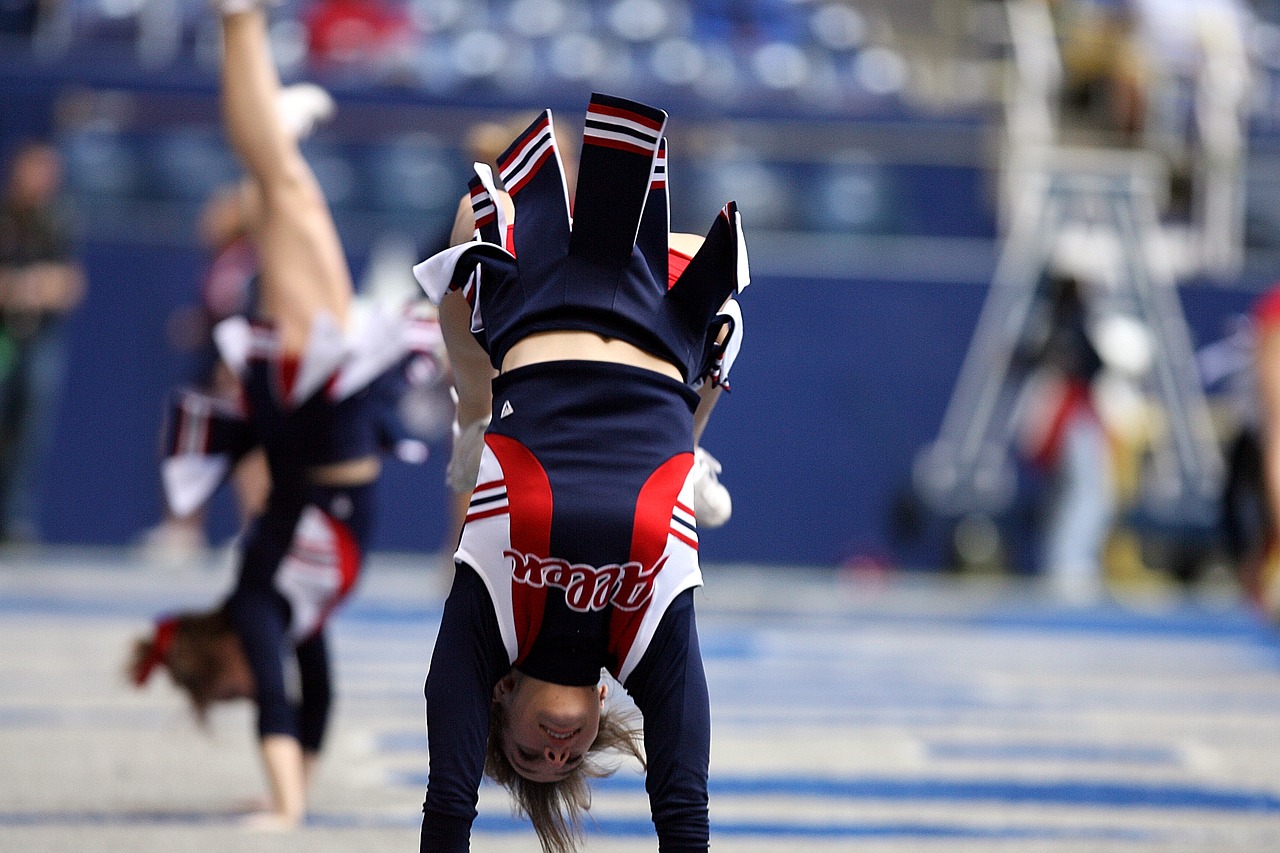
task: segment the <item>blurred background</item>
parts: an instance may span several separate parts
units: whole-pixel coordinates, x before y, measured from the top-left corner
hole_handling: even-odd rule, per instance
[[[288,0],[272,11],[274,50],[286,81],[314,80],[334,93],[339,115],[304,144],[335,212],[358,281],[368,289],[408,285],[409,266],[441,247],[470,170],[469,130],[551,106],[559,122],[578,127],[592,90],[657,104],[669,112],[674,230],[704,232],[725,200],[741,204],[754,283],[744,295],[747,343],[703,444],[718,457],[735,504],[732,522],[701,537],[708,560],[1032,575],[1048,566],[1071,463],[1094,468],[1080,501],[1101,511],[1084,537],[1101,536],[1101,569],[1113,583],[1232,577],[1261,535],[1260,492],[1232,450],[1248,431],[1249,311],[1280,270],[1280,1],[1194,0]],[[195,226],[202,203],[239,172],[217,125],[217,25],[202,0],[0,0],[0,148],[7,159],[25,139],[50,138],[61,154],[88,290],[70,320],[66,385],[43,474],[38,540],[53,544],[133,546],[162,519],[157,442],[166,391],[192,371],[184,325],[207,263]],[[438,552],[446,535],[447,418],[424,417],[418,426],[434,450],[425,467],[389,463],[377,549]],[[1097,360],[1082,376],[1107,449],[1075,461],[1056,443],[1070,407],[1044,402],[1055,335],[1077,324]],[[234,534],[236,510],[224,496],[207,523],[214,544]]]

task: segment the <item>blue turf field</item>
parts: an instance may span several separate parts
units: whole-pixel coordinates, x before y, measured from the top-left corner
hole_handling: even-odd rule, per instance
[[[713,565],[700,604],[700,628],[713,697],[712,821],[717,850],[1280,850],[1280,638],[1224,589],[1189,598],[1151,592],[1085,608],[1057,607],[1028,587],[988,583],[967,586],[920,575],[862,584],[822,571]],[[229,804],[260,787],[245,708],[219,711],[206,735],[197,730],[167,683],[132,692],[117,678],[125,642],[157,612],[213,602],[228,580],[228,565],[176,570],[132,564],[121,555],[62,554],[0,571],[0,637],[6,650],[0,666],[0,752],[7,766],[35,767],[26,783],[0,783],[0,850],[171,849],[176,837],[217,850],[252,849]],[[420,695],[444,589],[435,559],[381,556],[334,627],[341,700],[308,828],[265,849],[347,850],[369,836],[378,849],[415,849],[417,811],[427,767]],[[597,787],[589,851],[654,850],[641,775],[629,765]],[[514,819],[501,791],[484,788],[474,850],[535,850],[527,825]],[[167,780],[179,772],[199,776],[176,789]]]

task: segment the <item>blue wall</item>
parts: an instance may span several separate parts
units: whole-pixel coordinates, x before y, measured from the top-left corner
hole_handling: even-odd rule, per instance
[[[758,277],[743,295],[748,341],[732,376],[734,391],[723,398],[703,442],[721,461],[735,501],[734,519],[722,530],[702,532],[704,556],[711,561],[752,560],[831,565],[857,553],[886,553],[910,565],[938,565],[943,555],[937,536],[912,543],[894,541],[888,520],[891,503],[909,484],[910,465],[917,450],[935,435],[985,295],[985,288],[970,284]],[[50,470],[45,530],[50,541],[87,544],[127,544],[160,517],[156,440],[165,390],[182,379],[190,365],[166,342],[165,325],[173,309],[193,302],[200,260],[192,250],[98,245],[88,246],[85,259],[92,276],[88,300],[72,322],[69,382]],[[437,550],[441,545],[446,517],[443,469],[448,447],[437,447],[425,467],[390,463],[382,485],[382,520],[376,546],[395,550]],[[1198,343],[1217,338],[1226,315],[1247,308],[1253,293],[1196,286],[1182,293]],[[229,499],[215,505],[214,534],[229,537],[233,523]]]

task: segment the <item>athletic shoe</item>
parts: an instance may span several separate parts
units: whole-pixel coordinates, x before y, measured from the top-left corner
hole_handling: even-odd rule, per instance
[[[711,454],[701,447],[695,447],[694,476],[693,485],[697,526],[709,529],[720,527],[728,521],[732,513],[732,500],[727,488],[719,482],[718,476],[721,471],[721,465]]]
[[[281,88],[277,100],[277,110],[285,129],[297,139],[304,139],[311,135],[317,126],[330,120],[335,112],[335,101],[325,89],[312,83],[300,83]]]

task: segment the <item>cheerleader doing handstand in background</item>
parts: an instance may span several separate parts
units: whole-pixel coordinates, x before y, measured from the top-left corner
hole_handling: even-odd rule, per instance
[[[323,741],[333,695],[325,632],[325,621],[355,585],[374,519],[373,494],[385,442],[383,385],[419,335],[429,339],[431,330],[395,312],[356,309],[349,269],[327,203],[299,148],[296,130],[287,126],[278,108],[281,86],[268,47],[265,15],[250,3],[231,0],[223,11],[222,106],[227,133],[252,182],[258,215],[251,230],[261,266],[257,317],[233,317],[214,331],[222,358],[240,379],[241,399],[230,401],[193,391],[178,393],[171,419],[171,438],[164,472],[171,505],[182,515],[206,498],[241,455],[256,445],[264,448],[272,482],[265,509],[245,534],[236,582],[228,597],[211,611],[181,614],[160,620],[153,636],[136,643],[131,671],[140,686],[159,665],[189,694],[199,717],[213,702],[246,697],[257,702],[259,743],[270,791],[270,810],[250,817],[250,826],[269,829],[294,827],[304,818],[307,785]],[[296,660],[301,695],[295,702],[285,684],[289,656]],[[322,95],[300,116],[304,125],[328,107]]]

